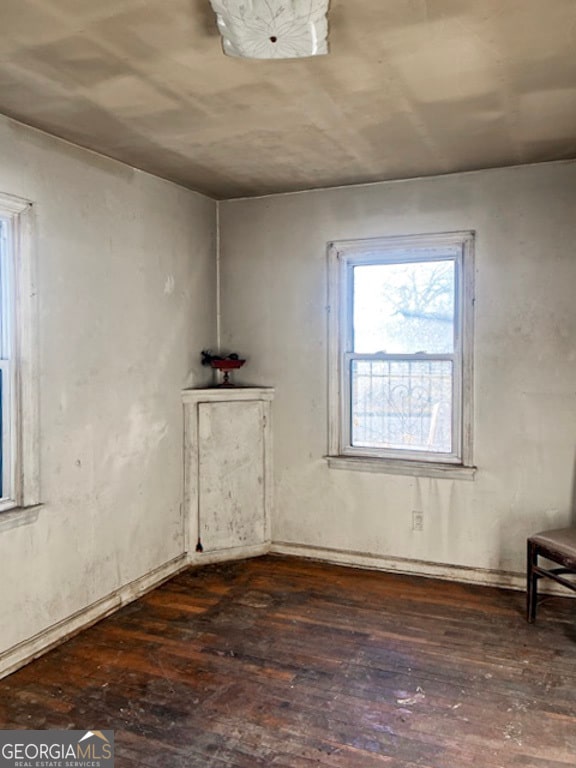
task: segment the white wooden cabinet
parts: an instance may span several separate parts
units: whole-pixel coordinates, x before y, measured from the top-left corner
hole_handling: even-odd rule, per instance
[[[185,436],[184,499],[187,535],[187,549],[190,562],[211,562],[263,554],[269,550],[272,494],[271,448],[271,405],[274,389],[251,387],[194,389],[183,391]]]

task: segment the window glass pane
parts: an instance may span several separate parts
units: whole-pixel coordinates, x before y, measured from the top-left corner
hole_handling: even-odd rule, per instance
[[[444,453],[452,453],[452,361],[379,361],[352,360],[351,368],[351,445],[357,447],[411,450]]]
[[[353,305],[354,353],[364,353],[413,354],[419,352],[433,354],[452,353],[454,349],[455,262],[451,260],[436,260],[412,263],[392,263],[355,266],[353,272]]]
[[[4,485],[3,481],[4,467],[4,450],[5,438],[4,434],[3,411],[4,400],[3,385],[3,372],[0,368],[0,434],[1,438],[0,445],[0,498],[2,498],[4,494]]]
[[[5,298],[5,271],[6,255],[6,225],[0,218],[0,301],[2,304],[0,307],[0,357],[4,358],[6,354],[5,323],[4,325],[5,308],[3,305]]]

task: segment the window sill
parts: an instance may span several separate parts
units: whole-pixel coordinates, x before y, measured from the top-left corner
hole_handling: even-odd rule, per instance
[[[326,458],[330,469],[370,472],[397,475],[402,475],[473,481],[477,467],[441,463],[414,461],[407,461],[377,458],[341,456],[327,456]]]
[[[37,520],[42,504],[36,504],[25,507],[13,507],[4,511],[0,512],[0,532],[27,525],[33,523]]]

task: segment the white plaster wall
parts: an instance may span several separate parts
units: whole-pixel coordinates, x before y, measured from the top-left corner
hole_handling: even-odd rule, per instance
[[[26,197],[34,202],[39,274],[42,509],[35,523],[0,532],[0,652],[48,627],[181,554],[184,547],[181,515],[182,459],[181,387],[205,383],[205,374],[199,365],[199,350],[214,343],[215,242],[216,204],[207,198],[2,118],[0,122],[0,191]]]
[[[572,516],[576,427],[576,164],[551,164],[221,203],[223,345],[248,356],[243,379],[276,387],[274,426],[276,500],[273,541],[479,568],[523,572],[525,536],[538,529],[568,523]],[[478,469],[475,481],[417,478],[328,469],[324,458],[327,448],[327,313],[326,245],[329,240],[473,229],[476,233],[475,433],[474,456]],[[411,531],[411,510],[424,511],[424,532]]]

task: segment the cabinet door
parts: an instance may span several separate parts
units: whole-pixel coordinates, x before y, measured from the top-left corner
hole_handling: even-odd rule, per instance
[[[205,551],[253,545],[264,541],[265,527],[263,403],[258,401],[201,403],[198,407],[199,459],[199,483],[200,535]]]

